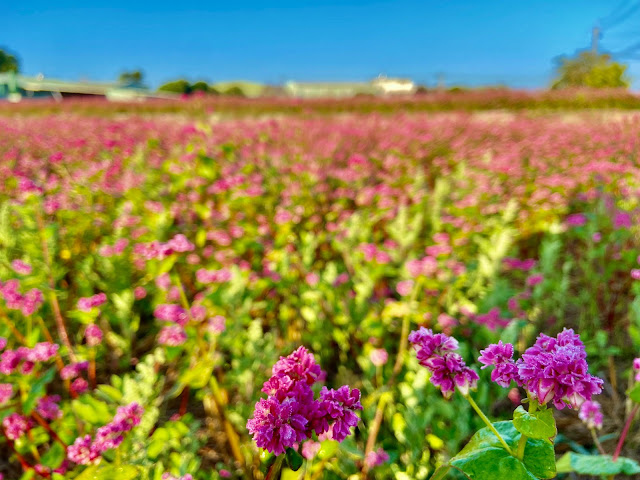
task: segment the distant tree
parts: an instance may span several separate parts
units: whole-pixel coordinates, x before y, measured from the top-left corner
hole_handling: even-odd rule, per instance
[[[188,94],[192,91],[190,83],[187,80],[181,79],[173,81],[164,84],[159,87],[158,90],[161,91],[180,94]]]
[[[203,81],[199,81],[191,85],[191,92],[200,92],[209,93],[211,89],[209,85],[205,82]]]
[[[129,85],[143,85],[144,73],[140,70],[136,70],[134,71],[126,71],[120,74],[118,79],[118,83]]]
[[[599,54],[589,51],[584,51],[573,57],[562,57],[558,60],[556,69],[557,73],[557,77],[552,84],[553,89],[573,87],[612,88],[629,87],[630,83],[625,74],[627,67],[626,65],[613,61],[609,55],[605,54]]]
[[[226,95],[229,96],[244,97],[246,96],[244,91],[240,86],[234,85],[223,92],[225,96]]]
[[[0,73],[13,72],[19,72],[19,60],[13,55],[1,49],[0,50]]]

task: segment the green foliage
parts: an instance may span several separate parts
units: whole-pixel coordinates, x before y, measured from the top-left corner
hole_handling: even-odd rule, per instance
[[[165,92],[180,94],[186,94],[191,93],[191,86],[188,81],[183,79],[179,79],[174,81],[168,82],[162,85],[158,88],[158,91]]]
[[[522,406],[518,406],[514,413],[513,424],[517,431],[530,438],[537,439],[549,439],[555,436],[557,432],[555,420],[553,414],[553,410],[550,408],[535,411],[534,413],[527,412]]]
[[[126,85],[138,86],[142,86],[144,82],[144,73],[140,70],[135,70],[133,71],[125,71],[120,74],[118,78],[118,83]]]
[[[558,61],[557,72],[557,76],[552,85],[553,89],[573,87],[608,88],[628,88],[630,84],[629,80],[625,76],[627,66],[614,61],[606,54],[598,54],[588,51],[583,51],[573,58],[563,57]]]
[[[635,461],[628,458],[620,457],[614,462],[611,456],[607,455],[585,455],[572,452],[568,452],[557,462],[558,473],[564,473],[575,472],[582,475],[601,476],[611,477],[618,474],[631,475],[635,475],[640,473],[640,465]]]
[[[15,72],[19,72],[20,66],[18,58],[12,54],[4,50],[0,49],[0,73]]]
[[[556,474],[555,456],[553,446],[550,442],[544,440],[528,439],[525,450],[525,455],[522,461],[506,451],[496,436],[489,428],[485,427],[477,432],[465,447],[445,465],[441,467],[433,476],[432,480],[442,480],[451,468],[459,470],[472,480],[492,480],[498,478],[508,478],[514,480],[529,480],[554,478]],[[516,450],[520,437],[519,433],[510,420],[493,424],[512,450]]]

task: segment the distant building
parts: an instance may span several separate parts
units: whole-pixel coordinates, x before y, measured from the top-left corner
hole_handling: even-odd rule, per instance
[[[36,98],[53,98],[60,101],[64,98],[85,96],[92,97],[102,97],[114,101],[139,101],[149,98],[175,98],[171,95],[154,93],[147,89],[139,86],[114,83],[80,82],[72,82],[46,78],[42,74],[35,77],[29,77],[13,73],[0,74],[0,99],[5,99],[13,102],[17,102],[23,99]]]
[[[289,81],[284,86],[285,92],[290,96],[298,98],[346,98],[353,97],[357,95],[375,95],[377,92],[371,83],[363,82],[301,82]]]
[[[384,76],[380,76],[369,82],[301,82],[289,81],[284,86],[284,90],[287,95],[298,98],[347,98],[354,97],[358,95],[378,95],[401,94],[411,94],[416,92],[417,88],[416,84],[411,80],[407,79],[391,78]]]
[[[393,78],[389,78],[383,75],[381,75],[374,79],[371,83],[384,94],[388,95],[393,94],[414,94],[417,90],[417,85],[411,79]]]

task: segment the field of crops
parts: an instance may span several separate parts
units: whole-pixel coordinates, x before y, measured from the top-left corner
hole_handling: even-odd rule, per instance
[[[640,400],[640,388],[635,388],[640,348],[640,115],[585,112],[429,112],[377,111],[359,112],[271,111],[257,115],[212,115],[199,110],[102,112],[71,108],[43,113],[21,107],[0,113],[0,472],[5,478],[199,480],[223,478],[285,480],[466,478],[487,480],[508,474],[512,480],[543,478],[608,478],[639,474],[640,431],[633,422]],[[493,435],[475,409],[483,411],[503,437]]]

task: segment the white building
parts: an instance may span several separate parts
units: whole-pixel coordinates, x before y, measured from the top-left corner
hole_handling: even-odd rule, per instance
[[[371,81],[371,84],[383,94],[387,95],[392,94],[412,94],[416,92],[418,86],[412,80],[399,78],[389,78],[384,75],[380,75],[375,79]]]

